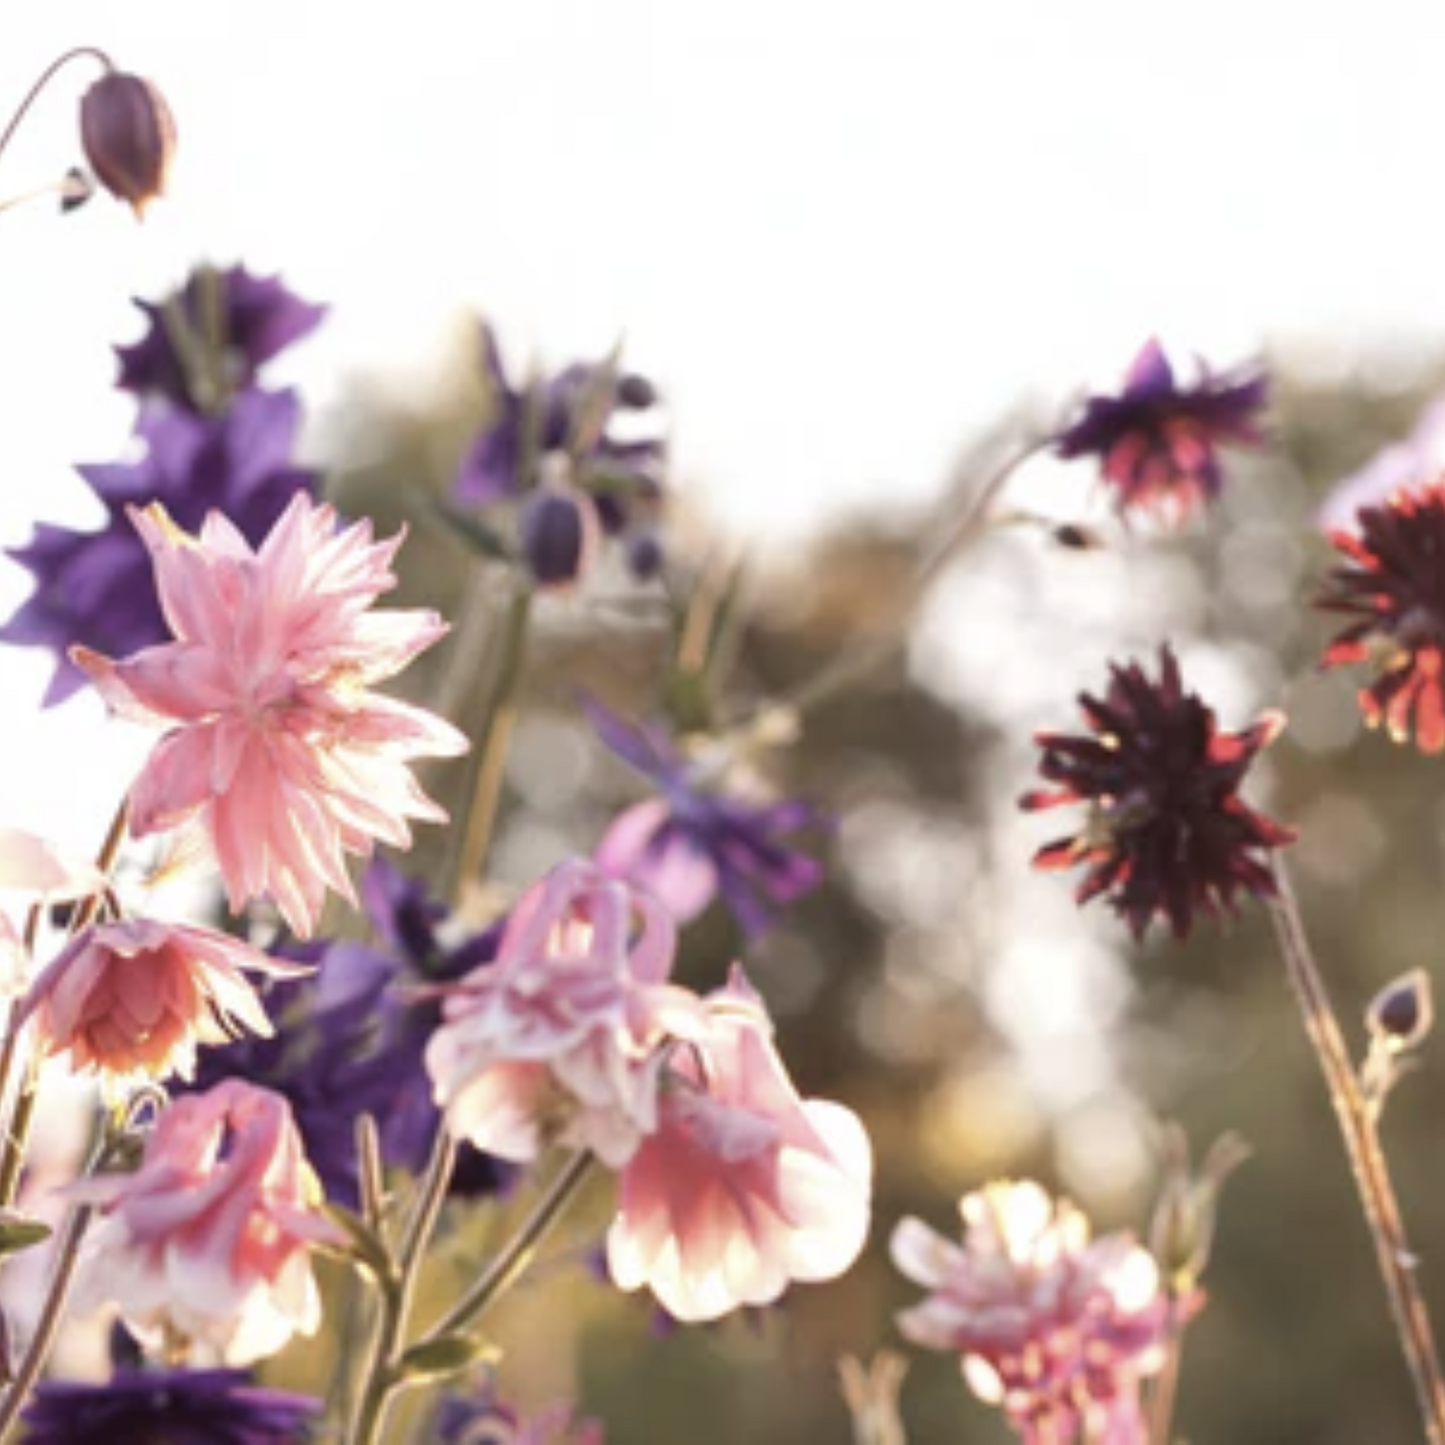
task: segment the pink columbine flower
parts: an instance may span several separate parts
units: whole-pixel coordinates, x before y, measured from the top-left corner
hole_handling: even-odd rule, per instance
[[[110,1083],[178,1074],[193,1077],[197,1044],[226,1044],[242,1030],[269,1036],[273,1029],[245,971],[289,977],[307,970],[273,959],[237,939],[201,927],[143,919],[127,919],[82,930],[36,977],[21,1008],[30,1019],[40,1049],[49,1055],[68,1051],[74,1071],[93,1071]]]
[[[0,827],[0,892],[8,892],[60,901],[74,900],[97,892],[105,886],[105,878],[94,865],[68,856],[49,841],[21,829]]]
[[[343,855],[369,856],[375,840],[409,847],[408,817],[444,822],[446,814],[419,789],[407,763],[418,756],[459,754],[468,743],[452,726],[425,711],[369,691],[442,635],[447,626],[431,611],[372,611],[373,601],[396,584],[389,565],[403,535],[375,543],[366,521],[338,530],[334,510],[299,493],[257,550],[224,517],[212,512],[195,538],[178,530],[158,504],[131,515],[152,556],[162,608],[175,639],[117,663],[80,647],[73,654],[115,712],[166,730],[138,777],[130,799],[130,831],[139,838],[187,824],[199,830],[215,855],[234,910],[253,898],[270,897],[297,935],[310,936],[329,887],[354,900]]]
[[[580,860],[563,864],[527,892],[510,916],[494,961],[475,970],[443,998],[443,1022],[425,1052],[435,1098],[453,1135],[507,1160],[530,1161],[552,1142],[591,1148],[609,1167],[620,1167],[657,1123],[657,1082],[664,1039],[695,1030],[701,1007],[692,993],[668,983],[676,942],[675,927],[662,904]]]
[[[87,1238],[87,1257],[77,1287],[77,1308],[88,1309],[113,1300],[132,1333],[147,1347],[188,1354],[192,1363],[246,1364],[278,1351],[294,1333],[313,1334],[321,1321],[320,1299],[308,1256],[311,1244],[338,1242],[338,1232],[316,1212],[321,1190],[306,1160],[289,1105],[279,1094],[230,1078],[205,1093],[182,1096],[168,1106],[148,1140],[136,1173],[93,1176],[67,1188],[69,1198],[98,1206],[103,1216]]]
[[[708,996],[704,1036],[672,1050],[664,1077],[657,1130],[646,1139],[621,1174],[618,1213],[608,1235],[607,1258],[613,1280],[626,1291],[646,1284],[673,1317],[689,1322],[715,1319],[743,1305],[760,1306],[776,1302],[791,1281],[823,1281],[845,1272],[863,1248],[869,1227],[872,1156],[868,1137],[855,1114],[836,1103],[800,1099],[773,1044],[771,1023],[758,995],[737,967],[726,987]]]
[[[1153,1257],[1124,1232],[1091,1239],[1088,1219],[1066,1200],[1052,1200],[1037,1183],[1000,1180],[961,1201],[966,1236],[961,1247],[912,1217],[900,1221],[890,1243],[894,1262],[902,1272],[931,1292],[925,1300],[897,1317],[901,1332],[916,1345],[960,1354],[968,1383],[979,1397],[1001,1406],[1022,1438],[1040,1445],[1067,1445],[1081,1429],[1117,1445],[1144,1445],[1146,1435],[1138,1407],[1138,1381],[1159,1369],[1172,1314]],[[1174,1323],[1195,1306],[1175,1304]]]

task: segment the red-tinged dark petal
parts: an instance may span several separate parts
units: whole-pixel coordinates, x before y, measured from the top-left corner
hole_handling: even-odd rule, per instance
[[[154,85],[141,77],[111,70],[87,90],[81,101],[80,125],[82,145],[88,161],[98,180],[111,194],[131,205],[138,217],[149,203],[163,193],[175,146],[175,124],[167,102]]]
[[[1294,840],[1292,831],[1248,809],[1236,791],[1256,753],[1282,730],[1283,716],[1272,711],[1238,734],[1219,732],[1212,711],[1185,689],[1172,651],[1162,649],[1158,681],[1151,681],[1137,663],[1113,667],[1108,703],[1086,694],[1079,702],[1086,720],[1104,738],[1041,733],[1043,775],[1063,788],[1025,792],[1019,804],[1030,809],[1074,800],[1094,805],[1086,829],[1073,839],[1056,840],[1040,849],[1033,862],[1043,870],[1086,864],[1088,870],[1076,893],[1079,903],[1105,895],[1138,937],[1155,916],[1163,918],[1176,936],[1185,937],[1197,913],[1215,916],[1234,909],[1238,893],[1272,893],[1270,870],[1253,854]]]

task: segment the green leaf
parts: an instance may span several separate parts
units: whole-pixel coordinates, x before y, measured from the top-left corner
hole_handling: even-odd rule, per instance
[[[484,556],[503,561],[515,561],[514,552],[499,532],[480,519],[476,512],[454,505],[445,499],[431,499],[427,505],[428,514],[441,522],[468,547]]]
[[[32,1247],[50,1237],[53,1230],[41,1221],[7,1210],[6,1217],[0,1218],[0,1257],[6,1257]]]
[[[494,1363],[500,1359],[501,1349],[484,1337],[461,1334],[448,1334],[416,1344],[406,1351],[399,1363],[399,1374],[411,1382],[450,1376],[477,1364]]]

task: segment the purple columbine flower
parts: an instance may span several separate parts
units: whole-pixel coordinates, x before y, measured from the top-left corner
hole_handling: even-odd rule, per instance
[[[663,497],[664,441],[644,419],[658,403],[655,389],[643,376],[627,373],[610,378],[604,365],[575,363],[551,377],[518,387],[508,377],[493,329],[482,325],[482,358],[489,394],[490,420],[469,446],[453,488],[458,502],[481,506],[520,501],[544,481],[544,470],[565,454],[572,459],[569,481],[590,499],[603,532],[610,536],[627,538],[650,531]],[[639,434],[627,437],[619,423],[626,416]],[[655,570],[653,552],[647,551],[644,564]]]
[[[124,1445],[124,1441],[147,1445],[299,1445],[313,1438],[312,1424],[322,1412],[319,1399],[256,1385],[245,1370],[122,1369],[105,1384],[50,1380],[41,1382],[20,1416],[28,1445]]]
[[[553,1404],[526,1418],[512,1407],[497,1400],[489,1387],[470,1398],[453,1392],[443,1399],[436,1421],[436,1438],[440,1445],[603,1445],[604,1435],[600,1422],[588,1419],[577,1419],[572,1406],[564,1402]]]
[[[792,833],[827,826],[824,816],[799,799],[759,804],[718,790],[706,764],[686,758],[668,736],[656,729],[631,725],[592,700],[586,706],[594,729],[608,748],[653,782],[661,795],[634,805],[614,820],[595,852],[594,859],[604,871],[659,896],[680,925],[689,922],[720,896],[748,938],[758,937],[772,925],[774,905],[790,903],[815,888],[824,877],[820,862],[785,842]]]
[[[1066,459],[1097,455],[1101,462],[1104,481],[1113,488],[1115,507],[1121,514],[1152,513],[1168,521],[1183,521],[1219,496],[1222,480],[1217,448],[1226,443],[1259,444],[1263,439],[1258,420],[1267,398],[1267,379],[1261,374],[1211,376],[1206,370],[1192,386],[1180,386],[1158,341],[1150,339],[1130,366],[1121,395],[1088,397],[1082,417],[1055,439],[1056,454]]]
[[[301,300],[276,277],[258,277],[239,266],[225,270],[204,266],[197,268],[179,291],[161,303],[135,300],[147,320],[147,330],[138,342],[115,348],[120,365],[117,385],[144,398],[162,397],[181,409],[210,413],[222,408],[233,395],[253,387],[262,366],[318,326],[327,308]]]
[[[354,1208],[359,1200],[354,1124],[364,1112],[375,1118],[384,1163],[417,1172],[428,1157],[439,1121],[423,1059],[425,1045],[440,1020],[439,1004],[421,996],[428,985],[453,981],[493,958],[501,925],[444,944],[441,935],[450,921],[444,906],[378,856],[366,869],[362,901],[378,937],[377,946],[351,941],[294,945],[281,950],[289,957],[317,966],[314,973],[299,979],[274,981],[260,992],[277,1030],[271,1038],[251,1037],[202,1052],[193,1089],[201,1092],[226,1078],[241,1077],[282,1094],[290,1104],[310,1159],[329,1201]],[[467,1149],[457,1163],[451,1192],[466,1196],[495,1193],[509,1185],[516,1171],[479,1151]]]
[[[224,513],[253,544],[261,541],[298,490],[316,491],[316,473],[293,464],[292,457],[301,414],[295,393],[253,390],[238,395],[224,414],[209,418],[167,408],[144,411],[136,428],[146,450],[138,462],[87,465],[77,468],[107,510],[107,523],[97,532],[81,532],[41,523],[28,543],[6,554],[34,575],[34,591],[0,628],[0,642],[50,648],[58,663],[44,699],[46,707],[61,702],[85,683],[85,676],[68,658],[69,649],[77,642],[109,656],[125,656],[171,637],[156,598],[151,559],[126,509],[160,501],[181,528],[195,532],[211,509]]]

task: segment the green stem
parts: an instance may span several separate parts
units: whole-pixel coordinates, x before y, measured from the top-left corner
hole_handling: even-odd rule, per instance
[[[1149,1401],[1146,1437],[1151,1445],[1169,1445],[1173,1417],[1181,1370],[1184,1332],[1177,1299],[1171,1291],[1169,1302],[1169,1331],[1164,1362],[1154,1381]]]
[[[444,1127],[439,1127],[393,1269],[379,1281],[381,1295],[366,1366],[361,1401],[348,1438],[349,1445],[372,1445],[379,1439],[392,1401],[405,1382],[399,1366],[406,1349],[406,1330],[416,1287],[427,1246],[446,1197],[456,1155],[456,1144]]]
[[[493,835],[508,754],[519,711],[520,691],[527,658],[532,589],[519,583],[511,596],[505,620],[501,648],[489,686],[485,728],[468,780],[469,804],[456,834],[461,839],[448,870],[451,897],[458,902],[464,887],[481,873]]]
[[[522,1226],[492,1262],[487,1271],[448,1313],[428,1330],[425,1338],[429,1341],[454,1332],[478,1319],[528,1266],[546,1233],[559,1217],[585,1178],[593,1161],[591,1152],[584,1150],[574,1155],[556,1177]]]
[[[1300,1005],[1306,1032],[1325,1078],[1377,1258],[1398,1337],[1412,1377],[1429,1445],[1445,1445],[1445,1390],[1429,1317],[1420,1291],[1402,1217],[1371,1109],[1365,1101],[1347,1046],[1306,935],[1296,901],[1281,863],[1276,860],[1272,870],[1279,895],[1270,908],[1280,951]]]

